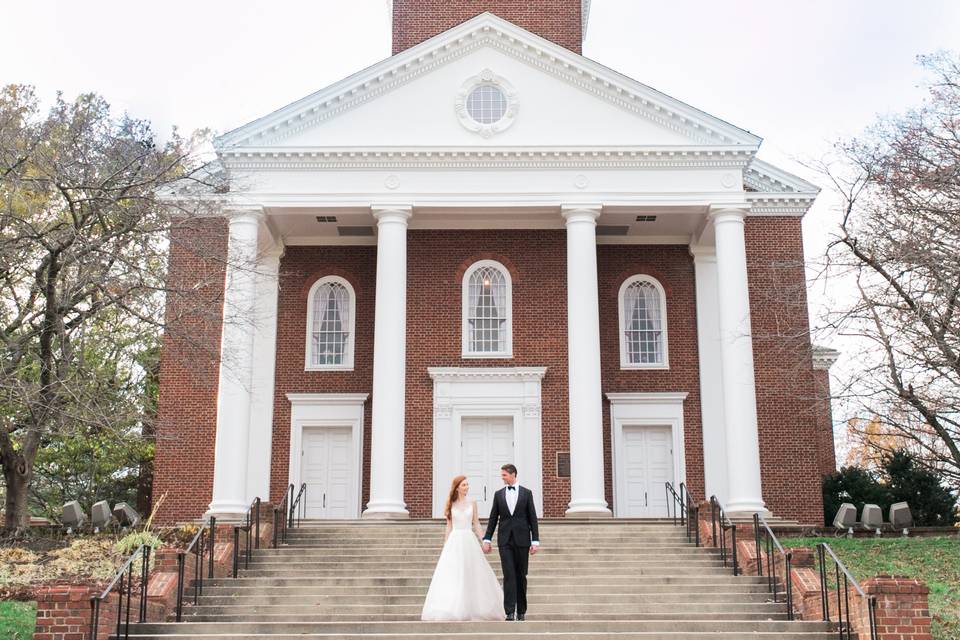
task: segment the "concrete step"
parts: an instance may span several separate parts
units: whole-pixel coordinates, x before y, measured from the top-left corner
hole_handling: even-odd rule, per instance
[[[582,588],[618,585],[644,585],[654,587],[665,585],[684,585],[684,589],[692,585],[740,585],[744,584],[767,585],[767,577],[743,576],[734,577],[730,571],[714,575],[669,575],[655,576],[579,575],[555,576],[547,577],[535,574],[528,575],[528,588],[532,591],[540,586],[567,585]],[[350,586],[391,585],[396,586],[429,585],[432,575],[402,576],[394,574],[383,574],[367,576],[348,575],[318,576],[293,576],[285,575],[270,577],[258,577],[220,578],[204,582],[204,586],[300,586],[307,585]]]
[[[428,545],[354,546],[338,546],[326,545],[287,547],[276,549],[262,548],[251,552],[256,556],[273,557],[305,557],[334,554],[349,557],[376,555],[399,555],[403,556],[430,555],[437,555],[443,544]],[[553,556],[574,557],[578,556],[593,557],[599,555],[613,555],[619,557],[645,555],[719,555],[720,550],[712,548],[698,548],[691,545],[667,545],[661,544],[633,545],[585,546],[581,544],[560,546],[555,545],[545,546],[539,551],[540,557]]]
[[[260,597],[303,598],[317,596],[345,595],[353,597],[374,596],[378,597],[412,595],[426,596],[429,586],[426,581],[420,585],[322,585],[306,584],[299,586],[277,586],[273,585],[240,587],[227,585],[213,587],[205,584],[200,597]],[[598,589],[591,589],[589,593],[600,593],[608,595],[633,595],[682,593],[727,595],[768,594],[767,586],[762,584],[728,585],[693,585],[681,587],[664,585],[625,584],[621,585],[604,585]],[[582,586],[574,584],[564,585],[545,584],[529,586],[528,591],[530,597],[547,597],[567,595],[583,596],[585,592]],[[193,598],[193,589],[184,592]]]
[[[252,609],[262,605],[271,606],[284,605],[295,602],[298,606],[315,605],[338,605],[384,603],[389,605],[402,604],[422,606],[427,590],[399,594],[379,593],[300,593],[295,596],[287,594],[277,595],[268,590],[259,590],[255,593],[216,595],[206,593],[198,598],[201,606],[246,606]],[[675,602],[707,602],[762,603],[769,601],[771,597],[769,593],[763,592],[746,593],[742,592],[669,592],[630,594],[602,592],[580,593],[570,591],[558,593],[528,593],[528,601],[531,607],[548,604],[566,604],[570,605],[607,603],[630,604]]]

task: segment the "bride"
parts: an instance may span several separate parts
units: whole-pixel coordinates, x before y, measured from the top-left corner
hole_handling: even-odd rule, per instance
[[[503,593],[498,581],[482,551],[479,540],[482,536],[476,502],[467,498],[469,486],[465,476],[454,477],[445,508],[446,524],[445,541],[423,607],[421,619],[427,621],[484,621],[503,620]]]

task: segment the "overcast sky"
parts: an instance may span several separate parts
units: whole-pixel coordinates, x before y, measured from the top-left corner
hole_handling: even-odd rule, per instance
[[[583,54],[605,65],[765,138],[760,156],[815,181],[791,159],[819,157],[832,139],[858,133],[880,114],[899,112],[923,98],[915,55],[945,48],[960,48],[960,0],[764,0],[690,1],[594,0]],[[3,5],[4,34],[0,41],[0,83],[30,83],[46,98],[61,90],[69,97],[83,91],[97,91],[118,108],[153,121],[162,132],[175,124],[187,131],[204,126],[222,132],[250,121],[390,55],[389,1],[383,0],[243,1],[169,0],[151,3],[113,0],[91,2],[31,0]],[[818,258],[835,223],[830,194],[824,193],[804,222],[807,257]],[[830,301],[823,291],[811,290],[812,314]]]

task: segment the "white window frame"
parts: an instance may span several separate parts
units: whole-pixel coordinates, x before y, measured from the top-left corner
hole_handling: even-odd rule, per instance
[[[356,299],[355,292],[351,284],[344,278],[337,276],[326,276],[317,280],[311,287],[307,296],[307,305],[305,339],[305,371],[352,371],[354,367],[354,357],[356,314]],[[312,364],[312,345],[314,298],[319,288],[328,283],[336,283],[344,286],[348,293],[350,305],[350,313],[347,343],[344,349],[344,358],[342,364]]]
[[[620,369],[652,369],[656,370],[669,369],[668,333],[666,299],[665,290],[660,282],[654,277],[643,274],[639,274],[627,278],[621,285],[618,295],[618,319],[620,354]],[[660,297],[661,328],[662,340],[663,361],[658,363],[631,363],[628,356],[625,332],[624,303],[625,293],[630,286],[638,282],[648,283],[654,286]]]
[[[512,344],[512,280],[510,272],[502,263],[494,260],[479,260],[471,265],[464,274],[462,281],[461,297],[462,337],[462,357],[473,359],[501,359],[513,357]],[[472,276],[476,271],[485,267],[491,267],[500,271],[503,276],[506,289],[506,312],[504,328],[506,334],[504,351],[495,352],[470,352],[469,315],[469,283]]]

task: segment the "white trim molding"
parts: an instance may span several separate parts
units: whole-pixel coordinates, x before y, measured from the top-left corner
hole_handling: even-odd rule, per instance
[[[352,371],[354,367],[355,333],[356,319],[356,299],[355,292],[351,284],[345,279],[339,276],[325,276],[318,279],[311,287],[307,296],[307,306],[305,340],[305,371]],[[328,283],[335,283],[343,286],[348,294],[349,305],[348,316],[348,335],[344,348],[343,361],[339,364],[313,364],[312,341],[314,315],[314,299],[319,288]]]
[[[689,393],[683,392],[611,392],[605,394],[610,403],[611,428],[614,517],[618,517],[625,512],[626,506],[623,502],[626,494],[625,480],[621,471],[626,466],[622,458],[624,452],[623,433],[624,426],[667,426],[671,428],[673,460],[674,486],[678,486],[680,482],[685,482],[685,453],[683,404]]]
[[[829,347],[817,345],[813,345],[812,350],[812,364],[814,370],[829,370],[841,355],[839,351]]]
[[[669,369],[668,330],[666,306],[667,302],[665,289],[657,279],[647,274],[636,274],[624,280],[618,292],[618,310],[620,357],[620,369]],[[624,297],[627,290],[633,283],[646,283],[652,285],[658,294],[659,302],[662,358],[660,362],[648,363],[631,363],[627,354]]]
[[[350,427],[352,435],[351,441],[353,462],[353,477],[351,481],[351,491],[350,502],[353,507],[352,518],[360,518],[362,489],[364,405],[370,394],[365,393],[338,394],[334,393],[288,393],[286,396],[291,405],[290,440],[288,482],[296,487],[301,485],[301,463],[304,428],[319,427]]]
[[[439,367],[426,369],[434,384],[433,397],[433,517],[441,517],[449,488],[450,479],[460,472],[461,442],[461,422],[464,417],[508,417],[513,419],[515,460],[500,463],[513,462],[518,468],[522,484],[533,491],[538,514],[543,514],[542,479],[543,475],[541,419],[542,410],[541,383],[547,371],[546,367]]]
[[[512,279],[509,270],[501,263],[497,261],[484,259],[473,263],[465,272],[462,280],[461,295],[461,309],[462,357],[470,359],[505,359],[513,357],[512,344]],[[469,324],[470,310],[469,287],[472,276],[479,270],[486,267],[495,269],[500,272],[504,280],[505,292],[505,308],[499,311],[506,313],[503,331],[507,334],[504,340],[505,348],[499,351],[491,352],[471,351],[470,346],[470,328]]]

